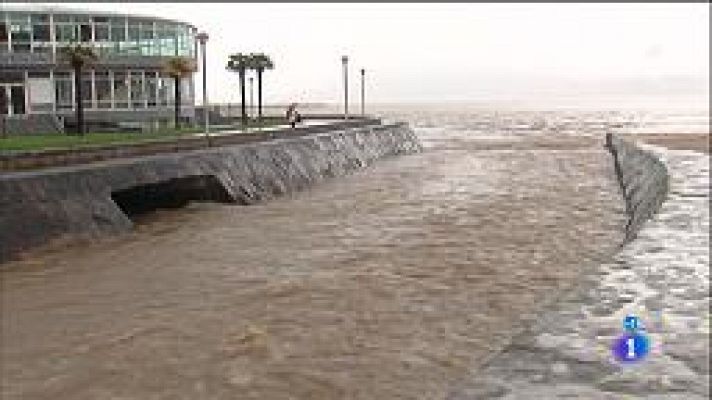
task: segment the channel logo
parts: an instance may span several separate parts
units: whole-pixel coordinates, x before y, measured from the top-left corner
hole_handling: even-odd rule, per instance
[[[650,351],[650,340],[645,332],[645,328],[640,319],[634,315],[627,315],[623,322],[623,333],[613,341],[612,351],[613,355],[617,361],[627,363],[640,361],[646,357]]]

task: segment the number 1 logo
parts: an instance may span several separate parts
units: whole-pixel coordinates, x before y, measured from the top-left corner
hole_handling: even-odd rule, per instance
[[[627,341],[627,350],[628,350],[627,354],[627,358],[632,359],[634,359],[636,355],[635,350],[635,339],[633,338],[628,338]]]
[[[624,362],[632,362],[641,360],[648,354],[650,347],[650,343],[648,337],[642,333],[630,334],[628,333],[623,335],[615,340],[612,348],[614,357],[619,361]]]

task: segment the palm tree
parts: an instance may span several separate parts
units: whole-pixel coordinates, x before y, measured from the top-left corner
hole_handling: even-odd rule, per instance
[[[252,67],[256,72],[257,76],[258,90],[258,118],[261,122],[262,116],[262,75],[265,70],[270,70],[274,68],[274,64],[270,57],[262,53],[251,53],[250,57],[252,61]]]
[[[180,117],[181,95],[180,83],[182,79],[191,75],[196,70],[196,66],[192,59],[184,57],[171,57],[163,64],[163,72],[174,79],[174,124],[176,129],[180,127]]]
[[[229,56],[227,66],[227,70],[238,73],[241,97],[241,114],[243,127],[247,124],[246,102],[245,83],[245,78],[247,70],[252,69],[252,60],[249,54],[237,53]]]
[[[82,85],[81,72],[84,67],[93,63],[98,59],[98,55],[94,48],[76,43],[74,43],[60,49],[60,53],[63,60],[67,62],[74,70],[75,88],[75,111],[77,127],[77,133],[82,136],[85,131],[83,102],[82,101]]]

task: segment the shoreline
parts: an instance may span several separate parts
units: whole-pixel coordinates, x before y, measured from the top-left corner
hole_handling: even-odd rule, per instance
[[[422,153],[387,160],[359,173],[248,208],[218,205],[193,206],[188,212],[167,212],[120,240],[30,257],[4,273],[4,305],[13,315],[13,330],[4,332],[9,369],[2,374],[8,398],[30,395],[47,399],[68,388],[79,399],[90,390],[141,397],[160,394],[167,397],[226,398],[238,389],[247,398],[347,398],[352,399],[442,397],[453,382],[468,372],[471,362],[482,362],[499,349],[527,318],[537,318],[539,306],[573,283],[584,268],[605,256],[602,249],[623,239],[624,216],[610,158],[601,141],[586,140],[576,147],[568,138],[549,137],[503,139],[493,148],[472,136],[469,144],[454,142],[458,133],[420,138],[429,144]],[[106,371],[83,368],[113,359],[112,380],[85,387],[80,382]],[[155,385],[173,374],[173,367],[198,378],[155,389]],[[60,369],[42,362],[47,352],[70,361]],[[170,354],[170,363],[155,359],[152,354]],[[33,370],[33,379],[21,379],[21,370]],[[37,389],[35,379],[53,383]]]
[[[464,381],[452,398],[458,400],[492,398],[546,398],[576,396],[613,400],[625,396],[643,395],[651,399],[703,399],[709,397],[709,308],[709,210],[709,169],[705,164],[706,157],[694,140],[671,140],[663,133],[644,138],[641,142],[654,141],[668,143],[670,148],[645,144],[641,146],[664,162],[670,173],[670,193],[658,213],[644,224],[634,240],[625,244],[609,261],[582,275],[579,284],[545,312],[486,366],[472,371],[472,377]],[[612,360],[610,344],[620,331],[623,316],[634,313],[643,319],[653,344],[651,353],[644,362],[628,367]]]
[[[621,134],[620,136],[625,139],[638,141],[671,149],[678,150],[691,150],[709,154],[710,152],[710,139],[711,137],[709,133],[642,133],[640,134]]]
[[[314,398],[440,397],[470,372],[497,365],[499,353],[532,321],[550,321],[555,328],[561,322],[539,307],[565,309],[565,316],[578,323],[582,304],[570,301],[572,291],[584,305],[593,302],[585,291],[568,290],[595,283],[607,254],[604,249],[623,241],[624,210],[610,158],[601,138],[540,135],[481,139],[448,133],[427,138],[425,152],[381,162],[371,169],[249,208],[217,205],[191,206],[189,212],[161,212],[135,232],[108,242],[27,256],[3,274],[5,307],[15,312],[13,331],[3,332],[3,342],[17,345],[3,357],[15,365],[2,374],[8,397],[32,394],[39,398],[55,398],[60,391],[80,398],[93,390],[142,397],[158,393],[154,382],[170,379],[176,369],[194,378],[160,390],[161,395],[227,398],[238,389],[248,398]],[[43,362],[37,348],[69,361],[61,369]],[[19,379],[21,368],[34,371],[35,379],[54,382],[37,390],[30,379]],[[114,374],[115,381],[98,380],[95,387],[83,387],[81,381],[106,373]],[[583,335],[569,329],[567,338],[579,344]],[[556,362],[555,373],[577,372]],[[152,354],[165,355],[170,363],[153,359]],[[116,360],[109,370],[102,366],[105,359]],[[70,321],[60,318],[64,312],[75,316]],[[549,360],[541,355],[529,364]],[[51,325],[39,315],[51,316]]]

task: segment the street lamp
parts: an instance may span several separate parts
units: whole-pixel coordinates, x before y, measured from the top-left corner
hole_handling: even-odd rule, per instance
[[[348,56],[344,55],[341,59],[343,67],[344,91],[344,119],[348,121]]]
[[[199,42],[201,46],[202,60],[202,77],[203,85],[202,83],[203,95],[204,125],[206,139],[208,140],[208,144],[210,145],[209,136],[209,121],[208,102],[207,98],[206,75],[206,43],[208,39],[208,34],[205,32],[201,32],[195,37]]]
[[[253,87],[253,82],[254,78],[253,77],[249,77],[249,81],[250,93],[249,103],[250,117],[254,119],[254,99],[253,94],[254,96]]]
[[[361,115],[365,117],[365,69],[362,68],[360,71],[361,79]]]

